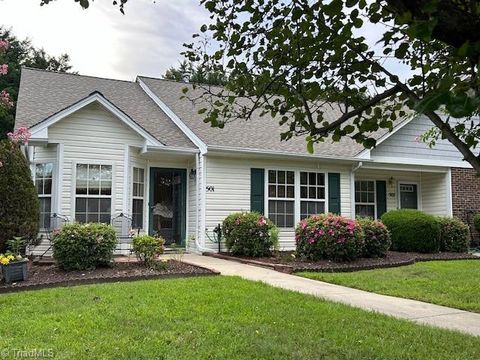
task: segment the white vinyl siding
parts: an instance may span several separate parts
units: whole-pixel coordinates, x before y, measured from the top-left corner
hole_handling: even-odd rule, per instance
[[[351,216],[350,179],[350,167],[335,165],[327,162],[323,163],[316,160],[309,161],[287,160],[260,160],[249,158],[243,158],[208,156],[206,164],[206,185],[215,187],[213,192],[206,192],[206,227],[209,234],[217,224],[222,223],[223,219],[233,212],[244,211],[250,211],[250,174],[251,168],[261,168],[266,170],[265,179],[268,180],[268,169],[295,171],[297,175],[301,171],[311,172],[340,173],[341,197],[341,213],[345,216]],[[290,250],[295,248],[294,227],[280,229],[279,240],[281,249]],[[210,249],[216,249],[216,244],[209,242],[207,237],[206,244]],[[268,189],[265,189],[265,200],[268,201]],[[301,196],[296,194],[295,199],[299,202]],[[299,209],[299,203],[295,206]],[[268,211],[267,205],[264,211]],[[296,177],[295,181],[300,182]],[[299,220],[299,215],[295,222]]]
[[[448,179],[449,173],[444,174],[422,174],[421,189],[422,187],[421,197],[422,207],[424,211],[434,215],[443,215],[441,216],[449,215],[449,198]]]
[[[74,219],[75,201],[75,176],[76,164],[86,163],[105,164],[112,165],[112,216],[120,214],[123,210],[123,195],[125,191],[131,192],[129,189],[124,189],[124,170],[125,144],[140,148],[143,144],[143,139],[131,129],[99,104],[92,104],[49,127],[49,143],[62,142],[64,147],[63,179],[61,193],[61,209],[59,213],[67,215],[70,219]]]
[[[402,128],[393,134],[376,148],[371,150],[371,155],[372,159],[379,158],[400,158],[411,159],[411,158],[441,161],[460,161],[463,157],[451,143],[446,140],[439,140],[433,148],[429,148],[427,144],[419,140],[419,136],[423,134],[434,126],[429,119],[422,116],[412,120]]]

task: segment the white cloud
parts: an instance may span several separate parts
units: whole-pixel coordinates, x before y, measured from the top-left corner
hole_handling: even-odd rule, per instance
[[[40,0],[0,0],[0,24],[12,28],[14,33],[21,38],[30,37],[35,46],[44,48],[49,54],[56,55],[67,52],[71,57],[74,69],[82,74],[133,80],[137,74],[161,76],[170,65],[176,65],[181,58],[182,44],[191,40],[191,35],[197,31],[203,23],[208,22],[208,13],[194,0],[160,0],[155,3],[151,0],[130,0],[125,7],[126,15],[121,15],[117,7],[112,6],[112,0],[97,0],[91,4],[90,9],[84,10],[72,0],[55,1],[46,6],[39,7]]]

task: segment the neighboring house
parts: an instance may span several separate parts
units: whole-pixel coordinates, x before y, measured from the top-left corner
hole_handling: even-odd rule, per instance
[[[360,215],[379,217],[388,210],[400,208],[416,208],[435,215],[461,215],[465,205],[456,206],[453,201],[461,202],[463,195],[456,190],[452,199],[452,179],[463,179],[464,172],[472,170],[450,143],[441,140],[433,150],[415,139],[432,126],[426,118],[417,118],[397,123],[393,132],[378,131],[377,147],[369,151],[347,137],[336,143],[326,142],[317,144],[314,155],[307,153],[305,140],[299,137],[284,142],[280,141],[281,128],[273,118],[255,116],[250,122],[236,121],[221,129],[205,124],[198,110],[205,105],[179,99],[186,84],[140,76],[133,82],[57,73],[23,68],[17,110],[16,127],[27,126],[33,134],[27,151],[41,201],[42,227],[49,228],[52,214],[67,216],[69,220],[109,222],[121,213],[128,214],[134,220],[128,226],[151,234],[159,232],[168,242],[200,251],[215,250],[212,229],[232,212],[256,210],[265,214],[280,227],[280,248],[294,249],[294,226],[300,219],[312,214],[330,211],[349,217]],[[327,111],[333,119],[339,116],[338,108]],[[37,253],[44,251],[46,243],[36,249]]]

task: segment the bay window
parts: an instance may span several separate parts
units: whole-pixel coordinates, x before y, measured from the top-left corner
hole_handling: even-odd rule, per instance
[[[293,171],[269,170],[268,173],[268,216],[277,226],[282,228],[294,226],[295,217],[294,213],[295,185],[295,175]]]
[[[51,213],[52,203],[52,197],[53,163],[36,163],[35,166],[35,173],[34,175],[37,192],[39,199],[40,214],[39,225],[42,230],[50,228]]]
[[[75,209],[75,217],[76,221],[84,223],[93,222],[110,223],[111,217],[112,173],[112,165],[83,164],[76,164]]]
[[[326,195],[325,180],[325,173],[307,172],[300,172],[300,219],[306,218],[312,215],[320,214],[325,212],[325,199]]]
[[[132,229],[143,229],[143,218],[144,196],[144,169],[133,167],[132,188]]]

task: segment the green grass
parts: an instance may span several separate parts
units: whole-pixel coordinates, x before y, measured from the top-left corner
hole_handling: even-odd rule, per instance
[[[303,272],[296,275],[369,291],[377,293],[413,299],[475,312],[480,312],[480,260],[459,260],[457,261],[442,261],[420,262],[413,265],[394,268],[369,270],[347,273],[325,273]]]
[[[100,358],[151,359],[317,359],[431,359],[480,359],[480,339],[449,331],[431,328],[303,295],[232,277],[210,277],[206,278],[168,280],[96,285],[52,289],[4,295],[0,295],[0,349],[52,349],[57,358],[92,359]]]

